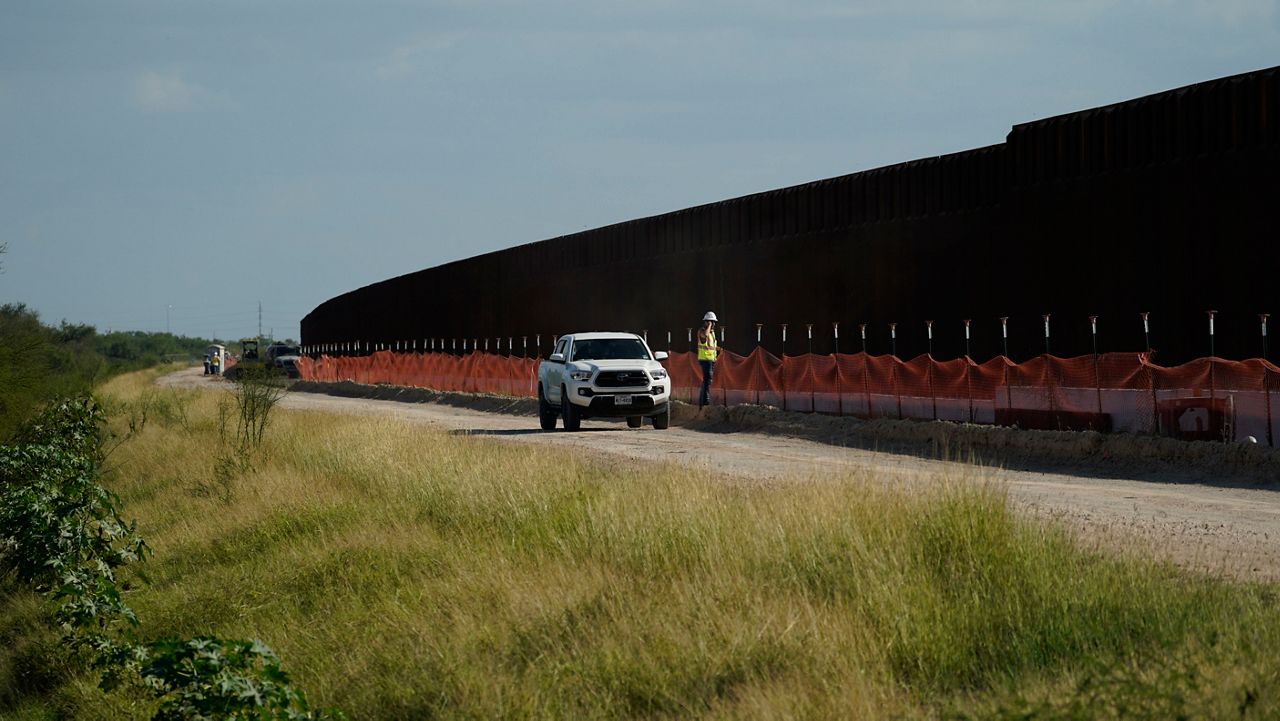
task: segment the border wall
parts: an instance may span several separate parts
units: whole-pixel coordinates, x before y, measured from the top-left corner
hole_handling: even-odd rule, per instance
[[[1214,355],[1231,358],[1262,356],[1259,313],[1279,311],[1275,279],[1280,258],[1280,71],[1278,67],[1206,82],[1147,97],[1014,126],[1003,144],[924,159],[690,208],[527,244],[392,278],[327,300],[302,319],[304,346],[391,347],[458,349],[510,343],[534,356],[548,350],[555,335],[582,330],[645,330],[653,347],[687,351],[687,332],[708,308],[720,314],[726,347],[744,354],[756,347],[756,324],[762,324],[760,346],[776,355],[862,351],[859,326],[866,324],[868,353],[959,358],[967,354],[963,320],[972,319],[968,356],[984,360],[1004,353],[999,318],[1008,317],[1008,357],[1025,360],[1046,353],[1042,314],[1051,315],[1051,352],[1059,357],[1093,353],[1089,316],[1097,315],[1099,351],[1148,351],[1139,313],[1150,312],[1152,358],[1165,365],[1210,355],[1207,310],[1217,310]],[[897,323],[892,348],[888,324]]]

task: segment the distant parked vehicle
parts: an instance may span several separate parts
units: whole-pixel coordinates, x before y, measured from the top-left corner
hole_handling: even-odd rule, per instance
[[[559,416],[566,431],[579,430],[582,419],[597,417],[625,417],[629,427],[639,428],[646,417],[651,418],[655,429],[668,429],[670,420],[670,380],[660,361],[668,358],[665,352],[652,352],[642,337],[632,333],[612,332],[590,332],[565,335],[558,340],[551,355],[540,363],[538,371],[539,416],[541,429],[553,430]]]
[[[271,368],[284,373],[290,378],[297,378],[301,375],[295,365],[301,354],[299,347],[281,343],[273,343],[266,349],[264,363]]]
[[[228,379],[235,380],[241,377],[260,377],[286,375],[291,378],[298,378],[300,374],[296,366],[296,362],[300,356],[300,349],[296,346],[278,342],[270,344],[266,349],[260,351],[260,341],[256,338],[240,339],[242,353],[238,363],[224,374]]]

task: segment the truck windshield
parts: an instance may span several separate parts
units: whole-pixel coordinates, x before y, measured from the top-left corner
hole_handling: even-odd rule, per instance
[[[643,343],[637,339],[621,338],[617,339],[575,340],[570,360],[614,360],[635,359],[648,360],[650,357]]]

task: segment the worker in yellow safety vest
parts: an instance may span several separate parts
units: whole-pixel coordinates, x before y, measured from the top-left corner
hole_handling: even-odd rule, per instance
[[[714,327],[719,320],[714,312],[708,311],[703,318],[703,325],[698,331],[698,360],[701,367],[703,378],[698,405],[703,406],[708,405],[710,398],[710,389],[714,373],[714,368],[718,353],[718,343]]]

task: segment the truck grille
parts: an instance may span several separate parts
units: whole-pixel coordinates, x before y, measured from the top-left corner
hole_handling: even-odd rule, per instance
[[[642,370],[599,371],[595,381],[595,385],[604,388],[647,388],[649,383],[648,375]]]

